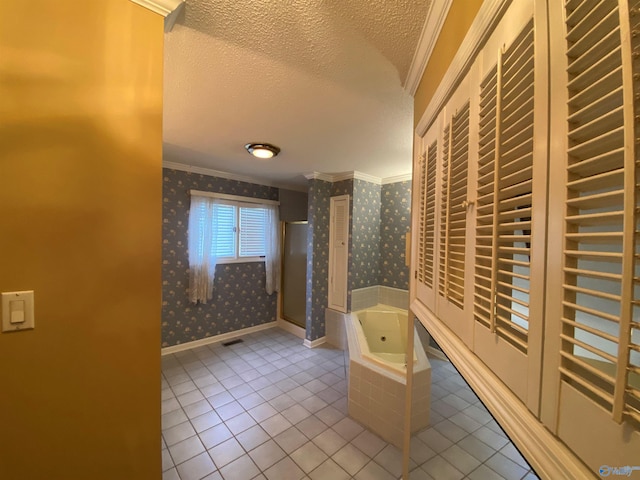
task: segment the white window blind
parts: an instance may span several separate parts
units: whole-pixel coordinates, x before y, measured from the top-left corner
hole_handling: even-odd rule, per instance
[[[267,211],[263,208],[255,208],[239,207],[239,257],[256,257],[265,255],[267,232]]]
[[[234,258],[236,249],[236,207],[229,205],[217,204],[213,207],[216,220],[215,239],[213,243],[213,247],[218,258]]]

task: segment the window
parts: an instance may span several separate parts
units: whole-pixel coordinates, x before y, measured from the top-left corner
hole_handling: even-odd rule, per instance
[[[217,216],[217,222],[213,234],[214,238],[213,245],[215,255],[219,260],[218,264],[237,260],[248,261],[256,261],[266,256],[267,222],[268,217],[266,208],[258,206],[246,206],[230,204],[214,204],[214,216]]]
[[[280,258],[278,202],[195,191],[191,191],[191,201],[188,232],[190,277],[189,286],[189,298],[192,303],[200,302],[205,303],[212,298],[216,267],[217,263],[230,263],[260,261],[265,260],[265,289],[269,295],[278,290],[280,279]]]

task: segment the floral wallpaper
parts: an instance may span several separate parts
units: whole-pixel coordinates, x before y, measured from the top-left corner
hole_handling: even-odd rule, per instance
[[[308,194],[308,234],[307,257],[307,284],[306,319],[306,339],[312,341],[325,336],[325,310],[328,304],[328,279],[330,198],[332,183],[317,179],[310,179]]]
[[[355,179],[354,184],[353,199],[352,256],[350,266],[350,276],[349,289],[351,290],[378,285],[380,273],[380,214],[381,210],[380,203],[381,186],[367,181]]]
[[[408,290],[409,286],[409,268],[405,263],[405,234],[410,230],[411,218],[410,206],[411,202],[411,180],[399,182],[383,185],[381,191],[380,239],[380,270],[379,285]]]
[[[191,189],[274,200],[278,200],[278,188],[169,169],[163,169],[163,225],[162,238],[163,246],[162,285],[162,348],[269,322],[275,321],[277,312],[277,294],[267,295],[264,288],[265,278],[263,262],[223,264],[217,266],[214,287],[214,299],[205,305],[188,303],[188,268],[187,233],[190,198],[189,193]]]
[[[163,169],[163,186],[162,347],[171,346],[273,321],[277,314],[277,295],[267,295],[264,289],[264,264],[260,262],[222,264],[217,267],[213,301],[205,305],[188,303],[188,266],[187,235],[189,200],[189,190],[193,189],[260,198],[278,200],[279,192],[278,188],[169,169]],[[409,269],[405,265],[405,234],[410,228],[410,181],[379,185],[357,179],[350,179],[332,183],[317,179],[309,180],[308,211],[309,236],[307,250],[306,338],[311,341],[325,336],[325,311],[328,301],[328,277],[330,196],[350,194],[349,260],[347,310],[351,309],[351,290],[378,285],[408,290]]]

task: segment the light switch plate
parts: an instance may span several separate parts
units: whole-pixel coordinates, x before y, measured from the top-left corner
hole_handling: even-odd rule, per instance
[[[21,291],[19,292],[4,292],[1,294],[2,300],[2,332],[8,332],[25,330],[34,328],[34,291]]]

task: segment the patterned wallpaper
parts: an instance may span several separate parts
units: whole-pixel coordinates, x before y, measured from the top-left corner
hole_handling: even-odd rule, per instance
[[[411,181],[405,181],[390,184],[382,185],[381,194],[380,237],[380,271],[379,284],[385,286],[408,290],[409,286],[409,267],[405,265],[405,233],[410,230],[411,216],[410,212],[411,196]]]
[[[267,295],[264,288],[265,276],[263,262],[223,264],[217,266],[213,300],[205,305],[188,303],[188,264],[187,239],[188,213],[190,201],[189,190],[193,189],[274,200],[278,200],[278,189],[271,187],[170,169],[163,169],[163,251],[162,284],[163,297],[162,312],[162,347],[171,346],[269,322],[276,319],[277,294]]]
[[[206,305],[188,303],[188,265],[187,238],[189,190],[193,189],[275,200],[280,196],[277,188],[164,168],[163,191],[163,270],[162,347],[171,346],[273,321],[277,314],[277,295],[267,295],[264,289],[264,264],[260,262],[225,264],[217,266],[213,300]],[[309,181],[308,206],[309,235],[307,255],[306,339],[313,341],[325,335],[324,313],[328,298],[329,214],[331,196],[350,194],[348,309],[351,310],[351,290],[378,285],[407,289],[409,272],[404,260],[405,242],[404,235],[410,228],[410,180],[382,186],[357,179],[351,179],[333,183],[314,179]]]
[[[357,179],[354,181],[353,204],[353,224],[352,255],[350,267],[350,290],[378,285],[380,274],[380,242],[381,186],[376,184]]]
[[[317,179],[310,179],[309,183],[308,198],[308,234],[307,257],[307,294],[306,317],[306,339],[312,341],[325,336],[325,312],[328,302],[328,269],[329,247],[329,219],[330,209],[331,183]]]

